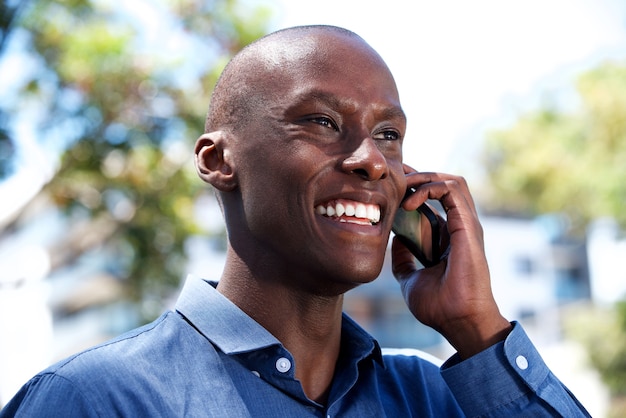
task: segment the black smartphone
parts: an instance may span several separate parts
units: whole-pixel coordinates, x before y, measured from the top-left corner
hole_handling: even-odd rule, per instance
[[[424,203],[414,211],[407,211],[400,207],[395,217],[392,230],[398,238],[411,252],[424,267],[430,267],[437,264],[448,255],[449,249],[449,235],[445,219],[439,213],[435,208],[428,203]]]

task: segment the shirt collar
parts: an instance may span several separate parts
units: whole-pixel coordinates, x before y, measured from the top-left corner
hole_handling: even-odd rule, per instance
[[[203,280],[189,275],[176,304],[176,310],[182,315],[202,334],[222,351],[227,354],[235,354],[253,351],[275,345],[280,345],[279,341],[271,334],[224,296],[215,289],[216,283]]]
[[[184,285],[175,307],[178,312],[182,315],[203,335],[222,351],[226,354],[237,354],[255,351],[272,346],[282,346],[280,341],[214,288],[217,282],[209,282],[193,276],[189,276]],[[342,325],[342,351],[357,362],[369,356],[382,364],[382,354],[378,342],[368,333],[344,313]]]
[[[342,331],[342,351],[345,352],[350,353],[350,356],[355,356],[357,362],[370,356],[384,366],[383,360],[382,351],[377,340],[375,339],[366,331],[353,320],[345,313],[343,314]]]

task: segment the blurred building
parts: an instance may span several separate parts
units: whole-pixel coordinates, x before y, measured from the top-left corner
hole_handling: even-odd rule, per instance
[[[615,221],[611,219],[599,219],[590,225],[588,231],[588,257],[590,264],[591,288],[591,296],[594,303],[601,305],[609,305],[626,298],[626,269],[624,265],[626,258],[626,239]]]

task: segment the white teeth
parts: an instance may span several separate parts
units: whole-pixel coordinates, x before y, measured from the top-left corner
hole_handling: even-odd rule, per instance
[[[345,208],[345,212],[346,216],[355,216],[356,210],[355,212],[355,208],[353,204],[346,204]]]
[[[373,206],[368,206],[367,209],[367,216],[365,216],[369,219],[374,219],[376,218],[375,211],[376,213],[376,208]]]
[[[358,204],[357,203],[355,216],[359,218],[366,218],[367,216],[367,210],[364,204]]]
[[[344,223],[350,223],[367,226],[371,226],[372,224],[372,222],[368,220],[366,221],[359,220],[358,218],[351,219],[350,221],[347,220],[342,218],[342,219],[339,220],[339,222]]]
[[[317,214],[330,217],[341,218],[339,221],[344,222],[354,222],[358,223],[358,219],[367,219],[371,225],[380,222],[380,207],[373,204],[366,204],[357,202],[341,201],[342,202],[334,201],[325,204],[316,206],[315,210]],[[346,219],[348,218],[357,218],[355,219]]]
[[[340,204],[342,203],[337,203],[336,208],[335,206],[336,212],[336,216],[342,216],[346,211],[344,205]]]

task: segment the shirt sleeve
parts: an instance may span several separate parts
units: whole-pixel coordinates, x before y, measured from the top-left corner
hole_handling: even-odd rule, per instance
[[[575,397],[557,378],[549,369],[519,323],[513,322],[514,328],[505,340],[464,361],[455,355],[443,364],[441,368],[442,375],[467,417],[479,416],[483,417],[522,416],[545,417],[561,416],[566,417],[591,417]]]
[[[41,417],[97,417],[96,413],[82,395],[80,389],[66,379],[55,374],[45,373],[36,376],[23,386],[13,398],[0,412],[0,418],[19,417],[26,417],[30,418]]]

